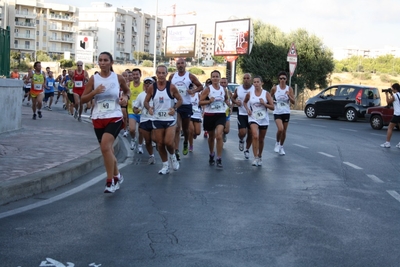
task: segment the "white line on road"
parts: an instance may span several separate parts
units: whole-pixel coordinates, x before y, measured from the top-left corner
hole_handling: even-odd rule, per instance
[[[344,128],[340,128],[340,130],[349,131],[353,132],[357,132],[357,130]]]
[[[378,183],[384,183],[382,180],[377,177],[378,176],[368,174],[367,176],[375,182]]]
[[[328,127],[326,126],[320,125],[310,124],[312,126],[324,128]]]
[[[362,168],[358,166],[348,162],[342,162],[345,164],[356,169],[360,169],[358,170],[362,169]]]
[[[307,149],[308,147],[297,144],[294,144],[294,146],[298,146],[298,147]]]
[[[398,201],[400,202],[400,196],[396,191],[392,190],[387,190],[388,193],[394,198]]]
[[[329,157],[333,158],[331,157],[335,157],[335,156],[322,152],[318,152],[319,154]]]

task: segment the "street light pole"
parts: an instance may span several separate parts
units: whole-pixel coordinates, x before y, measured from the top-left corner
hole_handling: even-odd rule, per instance
[[[153,66],[153,70],[155,76],[156,74],[156,60],[157,44],[156,46],[157,40],[157,27],[158,11],[158,0],[156,0],[156,10],[154,26],[154,53]]]

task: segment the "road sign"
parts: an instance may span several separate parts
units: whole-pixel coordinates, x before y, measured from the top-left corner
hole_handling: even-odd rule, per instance
[[[75,50],[75,60],[77,61],[81,61],[84,63],[93,63],[93,38],[92,36],[78,35],[76,39]]]
[[[287,55],[287,60],[289,63],[290,77],[292,77],[297,65],[297,60],[298,58],[296,48],[294,43],[292,43],[292,44]]]

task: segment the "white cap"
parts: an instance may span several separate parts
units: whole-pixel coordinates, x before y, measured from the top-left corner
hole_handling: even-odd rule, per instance
[[[143,80],[145,81],[143,82],[150,81],[154,83],[155,83],[155,80],[151,77],[147,77]]]

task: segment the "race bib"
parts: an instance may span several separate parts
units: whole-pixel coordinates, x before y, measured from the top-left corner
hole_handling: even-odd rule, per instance
[[[73,89],[71,88],[69,88],[68,91],[69,94],[73,94]]]
[[[83,87],[83,81],[75,81],[75,87]]]
[[[180,94],[180,95],[184,96],[187,95],[187,91],[186,87],[182,86],[178,86],[177,88]]]
[[[254,110],[252,113],[252,117],[257,120],[261,120],[266,118],[267,112],[267,110],[265,109],[257,109],[259,110]]]
[[[115,110],[115,100],[100,100],[102,101],[98,101],[98,103],[99,111],[102,112],[112,111]]]
[[[154,115],[154,117],[158,120],[170,120],[170,115],[168,114],[169,110],[158,110]]]
[[[42,84],[34,84],[34,88],[33,86],[34,90],[42,90]]]
[[[53,82],[49,82],[48,85],[50,87],[54,86],[53,85]]]
[[[31,83],[28,83],[24,86],[27,88],[31,88]]]
[[[211,103],[210,106],[213,111],[221,111],[225,112],[226,110],[225,103],[221,101],[215,101]]]
[[[195,112],[200,112],[199,106],[195,105],[192,105],[192,110],[195,114]]]
[[[287,102],[282,102],[278,101],[276,104],[277,109],[280,110],[286,110],[289,106]]]

